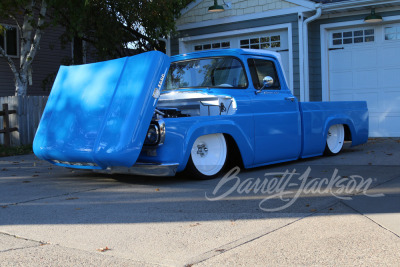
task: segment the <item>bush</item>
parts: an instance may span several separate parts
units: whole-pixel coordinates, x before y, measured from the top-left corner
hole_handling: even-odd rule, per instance
[[[0,157],[10,156],[19,155],[23,155],[33,153],[32,149],[32,145],[25,145],[13,147],[6,147],[2,145],[0,145]]]

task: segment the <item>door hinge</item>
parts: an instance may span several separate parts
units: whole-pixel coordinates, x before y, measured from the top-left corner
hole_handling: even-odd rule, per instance
[[[328,49],[329,51],[334,50],[343,50],[344,48],[345,47],[342,47],[338,48],[330,48]]]

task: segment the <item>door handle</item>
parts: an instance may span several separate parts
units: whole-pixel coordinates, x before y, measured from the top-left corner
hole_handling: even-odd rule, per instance
[[[289,97],[285,97],[285,101],[286,100],[293,102],[295,101],[295,97],[293,96]]]

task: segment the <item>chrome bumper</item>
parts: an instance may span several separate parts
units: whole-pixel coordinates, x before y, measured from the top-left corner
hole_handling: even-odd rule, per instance
[[[98,173],[117,174],[131,174],[135,175],[154,176],[174,176],[179,164],[175,163],[168,164],[154,163],[141,163],[137,162],[136,164],[131,167],[109,167],[106,169],[94,169],[93,171]]]

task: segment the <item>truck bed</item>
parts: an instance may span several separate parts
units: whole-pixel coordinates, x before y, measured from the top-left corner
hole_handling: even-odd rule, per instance
[[[299,102],[302,119],[302,125],[303,143],[301,155],[301,158],[305,158],[322,155],[325,147],[327,130],[331,125],[338,124],[345,124],[345,131],[348,131],[351,135],[352,146],[367,142],[368,138],[368,111],[366,102],[362,101],[353,101],[349,102],[343,101],[338,102]]]

